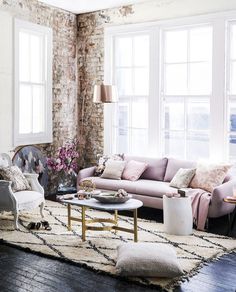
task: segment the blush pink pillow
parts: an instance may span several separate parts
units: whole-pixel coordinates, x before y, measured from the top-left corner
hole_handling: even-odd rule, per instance
[[[130,160],[126,165],[122,175],[122,178],[128,180],[135,181],[139,179],[142,174],[146,169],[148,165],[147,163],[143,162],[136,161],[134,160]]]

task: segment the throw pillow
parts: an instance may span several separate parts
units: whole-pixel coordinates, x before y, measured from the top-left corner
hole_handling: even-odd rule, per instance
[[[1,176],[3,180],[11,181],[12,183],[12,191],[14,192],[26,190],[30,190],[31,189],[29,184],[27,180],[24,176],[20,169],[16,166],[12,166],[8,167],[1,167],[0,170],[0,176]]]
[[[196,173],[191,182],[190,185],[191,188],[199,188],[208,191],[212,193],[214,188],[222,184],[226,176],[228,171],[231,167],[231,165],[227,165],[219,164],[220,165],[211,164],[207,165],[207,164],[198,163],[196,170]]]
[[[106,164],[109,160],[122,161],[124,160],[124,154],[115,154],[111,155],[104,155],[100,157],[97,165],[95,169],[94,175],[97,176],[101,176],[105,168]]]
[[[116,266],[118,273],[123,276],[152,277],[166,277],[170,278],[178,276],[183,273],[178,261],[175,250],[171,247],[165,244],[149,243],[126,243],[118,246],[118,254]]]
[[[126,165],[123,173],[122,176],[123,179],[134,181],[138,180],[144,171],[147,169],[148,165],[147,163],[143,162],[136,161],[134,160],[130,160]]]
[[[187,188],[189,185],[195,174],[196,170],[197,169],[188,169],[180,168],[174,176],[170,183],[171,188],[172,187],[179,188]]]
[[[115,161],[111,160],[107,162],[103,173],[101,176],[103,178],[113,179],[120,180],[121,178],[121,176],[125,167],[126,162],[124,161]]]

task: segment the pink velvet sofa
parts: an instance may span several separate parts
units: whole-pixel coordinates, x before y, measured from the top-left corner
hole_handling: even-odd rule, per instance
[[[92,179],[98,189],[105,190],[111,190],[116,191],[121,188],[126,190],[128,193],[132,194],[133,198],[137,198],[143,202],[144,206],[153,208],[162,209],[163,207],[163,202],[162,198],[164,194],[169,193],[177,192],[177,189],[169,186],[171,180],[177,172],[179,168],[192,168],[196,166],[195,162],[188,161],[171,158],[150,158],[129,156],[125,156],[125,161],[134,160],[148,162],[148,167],[142,175],[139,180],[135,181],[123,180],[113,180],[94,176],[95,167],[86,168],[79,171],[77,179],[77,188],[79,189],[79,183],[85,179]],[[232,196],[233,186],[236,182],[236,180],[233,180],[233,176],[229,174],[225,179],[223,184],[215,188],[212,193],[211,201],[208,213],[208,217],[213,218],[219,217],[230,213],[235,209],[235,205],[223,202],[223,197]]]

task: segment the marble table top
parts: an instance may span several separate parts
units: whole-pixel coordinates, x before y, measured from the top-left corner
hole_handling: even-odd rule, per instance
[[[79,200],[76,198],[75,199],[69,200],[64,200],[60,201],[66,204],[70,204],[79,206],[83,206],[95,209],[107,211],[113,211],[118,210],[116,211],[129,210],[133,210],[142,207],[143,203],[142,201],[135,199],[130,199],[124,203],[120,204],[108,204],[100,203],[100,202],[93,198],[89,199]]]

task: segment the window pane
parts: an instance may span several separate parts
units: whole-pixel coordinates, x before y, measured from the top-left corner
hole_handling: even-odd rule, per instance
[[[119,128],[118,127],[116,136],[117,138],[117,148],[118,146],[117,152],[122,153],[128,153],[129,151],[129,132],[128,128]]]
[[[43,63],[42,48],[42,41],[43,41],[42,37],[35,35],[31,35],[30,38],[30,47],[31,57],[30,61],[31,69],[31,74],[30,76],[31,82],[42,82],[42,67]]]
[[[115,45],[116,51],[116,66],[131,66],[132,64],[132,38],[126,37],[124,38],[117,38],[116,41],[116,47]]]
[[[210,27],[204,27],[200,28],[190,29],[190,60],[191,62],[200,61],[211,61],[212,55],[212,28]]]
[[[209,128],[210,111],[210,107],[208,103],[190,103],[192,102],[188,103],[188,109],[187,122],[187,126],[188,130],[208,130]]]
[[[164,146],[165,151],[165,155],[170,156],[181,158],[185,157],[184,148],[185,150],[184,133],[182,132],[166,132],[165,134],[164,141],[165,145]]]
[[[174,65],[166,65],[165,88],[165,93],[168,94],[183,94],[187,92],[187,65],[181,64],[176,64]]]
[[[19,80],[22,81],[30,81],[30,57],[29,59],[30,53],[30,38],[29,34],[22,32],[20,32],[19,35]]]
[[[117,69],[116,74],[116,84],[118,89],[119,95],[132,95],[133,92],[132,87],[132,69]]]
[[[134,102],[132,102],[132,116],[131,114],[132,120],[132,127],[135,128],[148,128],[148,104],[146,99],[142,99],[144,100],[138,100]]]
[[[134,66],[148,66],[149,64],[149,36],[143,35],[145,36],[140,36],[134,37]]]
[[[166,42],[165,49],[165,62],[173,63],[176,62],[186,62],[187,60],[187,31],[182,31],[179,30],[175,31],[170,31],[165,33]]]
[[[234,132],[236,132],[236,102],[230,102],[229,105],[230,120],[229,131]]]
[[[197,63],[193,64],[190,64],[190,75],[189,88],[191,93],[194,94],[207,94],[211,93],[211,67],[209,63]]]
[[[232,94],[236,94],[236,62],[231,62],[231,69],[230,84],[230,93]]]
[[[229,138],[229,155],[231,159],[235,159],[236,157],[236,135],[230,135]]]
[[[209,138],[207,134],[201,133],[189,133],[187,136],[187,159],[194,160],[196,160],[200,158],[208,158],[209,156]]]
[[[121,128],[125,128],[129,126],[129,104],[127,103],[120,103],[117,108],[117,117],[118,127]]]
[[[45,106],[44,91],[44,87],[42,86],[33,86],[33,133],[39,133],[44,131],[45,125],[44,127],[45,113]]]
[[[184,130],[184,103],[182,102],[169,102],[165,104],[165,115],[164,128],[167,130]]]
[[[134,69],[134,79],[135,77],[134,91],[135,95],[148,95],[149,93],[149,70],[147,69]]]
[[[20,134],[24,134],[31,133],[32,131],[32,102],[31,91],[31,87],[27,85],[20,85],[19,105],[19,132]]]
[[[231,26],[231,41],[230,58],[232,59],[236,59],[236,24],[232,25]]]
[[[148,131],[143,129],[132,129],[131,139],[132,151],[132,155],[142,155],[148,151]]]

